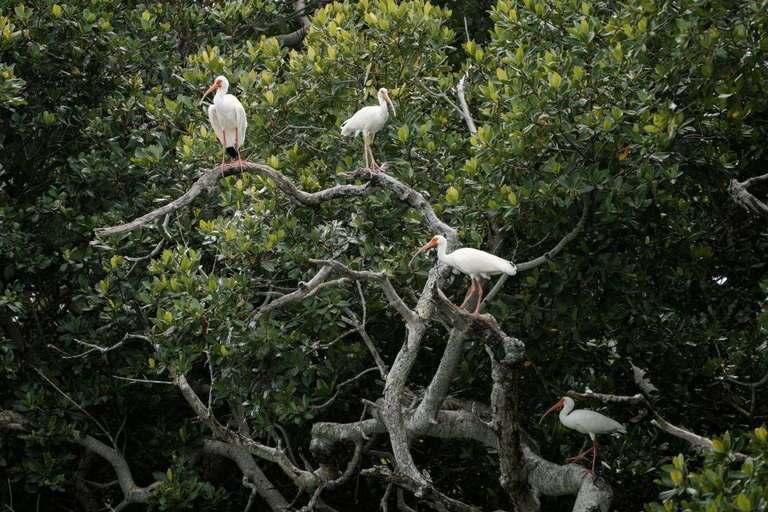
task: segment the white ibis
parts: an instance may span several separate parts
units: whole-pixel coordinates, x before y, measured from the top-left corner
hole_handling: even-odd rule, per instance
[[[585,469],[584,474],[589,473],[595,474],[595,467],[597,456],[597,444],[596,435],[616,432],[627,433],[624,426],[612,419],[594,411],[581,409],[574,411],[575,401],[569,397],[563,397],[542,416],[539,422],[540,425],[545,416],[559,407],[563,407],[562,411],[558,414],[562,424],[569,428],[584,434],[589,434],[593,442],[592,448],[577,456],[568,458],[568,460],[576,461],[586,457],[589,453],[593,453],[593,462],[591,470]]]
[[[225,153],[229,154],[232,158],[236,157],[241,169],[243,161],[240,156],[239,148],[244,141],[247,124],[246,113],[240,101],[233,95],[228,93],[229,83],[226,77],[220,76],[215,79],[214,83],[206,92],[200,102],[201,106],[206,96],[214,90],[218,89],[213,100],[213,104],[208,108],[209,119],[214,130],[223,147],[222,161],[221,165],[222,173],[225,161]]]
[[[433,247],[437,247],[438,260],[470,276],[472,285],[468,296],[459,308],[463,310],[475,291],[477,285],[478,293],[477,305],[474,313],[478,315],[483,293],[480,281],[480,276],[487,278],[491,275],[505,274],[515,275],[517,270],[514,264],[504,259],[480,250],[469,248],[462,248],[446,254],[447,240],[442,235],[436,235],[415,253],[409,264],[422,252],[428,250]]]
[[[371,145],[373,138],[385,125],[389,117],[387,103],[392,107],[393,115],[396,115],[395,108],[390,99],[386,88],[380,88],[378,94],[379,106],[370,106],[364,107],[356,112],[353,116],[345,121],[341,125],[341,134],[345,136],[353,134],[355,136],[362,133],[365,140],[365,151],[366,169],[372,172],[375,169],[381,169],[376,163],[371,149]],[[370,156],[371,165],[367,158]]]

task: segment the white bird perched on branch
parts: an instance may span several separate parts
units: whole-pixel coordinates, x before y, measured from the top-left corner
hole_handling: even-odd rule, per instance
[[[214,90],[218,89],[213,100],[213,104],[208,108],[209,119],[214,130],[223,147],[222,161],[221,165],[222,173],[225,162],[225,152],[233,158],[236,156],[242,170],[242,161],[239,149],[245,139],[245,134],[247,127],[246,113],[240,101],[233,95],[228,93],[229,83],[226,77],[220,76],[215,79],[214,83],[206,92],[200,101],[201,106],[206,96]]]
[[[433,247],[437,247],[438,261],[453,267],[466,274],[470,275],[472,284],[469,294],[459,308],[463,310],[475,291],[477,284],[478,294],[477,305],[474,313],[478,315],[483,293],[482,287],[479,280],[481,276],[488,279],[490,275],[506,274],[515,275],[517,270],[514,264],[502,258],[483,251],[471,248],[462,248],[446,254],[447,240],[442,235],[436,235],[415,253],[408,265],[421,253]]]
[[[345,136],[363,134],[365,141],[365,151],[366,169],[372,172],[375,169],[382,169],[376,163],[371,149],[371,145],[374,135],[384,127],[389,117],[387,103],[392,107],[393,112],[393,116],[396,116],[395,108],[390,99],[386,88],[380,88],[378,94],[379,106],[370,106],[364,107],[356,112],[353,116],[345,121],[341,125],[341,134]],[[370,165],[368,160],[370,155]]]
[[[569,428],[584,434],[589,434],[593,442],[592,448],[577,456],[568,458],[568,460],[579,460],[585,457],[588,453],[593,453],[593,462],[591,470],[585,469],[583,474],[590,473],[595,474],[595,467],[597,456],[597,444],[596,435],[616,432],[627,433],[624,426],[612,419],[594,411],[581,409],[573,411],[575,404],[574,400],[569,397],[564,397],[557,403],[544,413],[539,422],[540,425],[546,415],[560,407],[564,407],[558,415],[562,424]]]

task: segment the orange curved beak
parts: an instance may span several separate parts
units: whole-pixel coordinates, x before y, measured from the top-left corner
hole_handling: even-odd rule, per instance
[[[426,244],[419,249],[413,256],[409,262],[408,266],[410,267],[415,258],[421,253],[433,247],[437,247],[437,243],[433,238]]]
[[[389,93],[384,93],[383,95],[386,101],[388,102],[392,109],[393,113],[393,117],[396,117],[396,113],[395,108],[388,94]]]
[[[217,81],[205,92],[205,93],[203,97],[201,99],[199,103],[201,106],[205,98],[209,93],[218,88],[221,87],[221,82]]]
[[[551,412],[563,406],[565,402],[564,398],[561,398],[559,401],[548,410],[542,416],[539,422],[540,425],[542,421],[543,421],[544,417],[548,415]]]

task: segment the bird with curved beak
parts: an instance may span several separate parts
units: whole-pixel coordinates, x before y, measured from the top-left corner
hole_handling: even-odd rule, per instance
[[[561,407],[563,408],[559,415],[560,420],[562,424],[569,428],[590,436],[593,442],[592,448],[577,456],[566,459],[575,461],[586,457],[587,454],[592,453],[593,457],[592,470],[585,469],[583,474],[590,473],[595,476],[595,467],[597,456],[597,444],[596,435],[616,432],[627,433],[624,426],[612,419],[594,411],[581,409],[573,411],[575,404],[574,400],[569,397],[562,397],[559,401],[543,414],[538,424],[540,424],[549,413]]]
[[[356,136],[361,133],[364,135],[366,169],[367,169],[372,177],[372,170],[382,170],[382,168],[376,164],[371,148],[371,144],[374,137],[385,125],[389,116],[387,102],[391,107],[393,112],[393,116],[396,116],[395,108],[390,98],[386,88],[381,88],[378,92],[379,105],[364,107],[356,112],[353,116],[345,121],[341,125],[341,134],[345,136],[352,134]],[[369,155],[371,163],[369,165]]]
[[[517,270],[514,264],[502,258],[483,251],[471,248],[461,248],[446,254],[447,240],[442,235],[435,235],[431,240],[417,251],[409,262],[409,266],[419,254],[437,246],[438,260],[443,263],[471,276],[471,288],[469,294],[459,308],[463,310],[476,290],[477,284],[478,295],[477,304],[474,314],[479,314],[483,293],[480,277],[488,278],[492,275],[504,274],[515,275]]]
[[[229,83],[226,77],[220,76],[215,79],[214,83],[206,92],[200,101],[200,106],[208,94],[217,89],[213,102],[208,109],[209,119],[215,133],[223,146],[222,162],[220,167],[223,175],[223,170],[225,163],[225,154],[229,154],[233,159],[236,155],[241,171],[243,162],[240,155],[240,146],[244,142],[247,125],[246,113],[240,101],[233,95],[228,93]]]

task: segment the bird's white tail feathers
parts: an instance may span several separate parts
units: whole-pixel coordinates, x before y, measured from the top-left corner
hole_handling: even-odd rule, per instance
[[[515,264],[508,261],[506,261],[507,265],[505,269],[504,268],[504,273],[510,275],[516,275],[517,271],[517,268]]]

